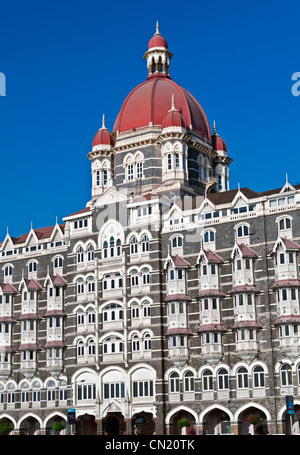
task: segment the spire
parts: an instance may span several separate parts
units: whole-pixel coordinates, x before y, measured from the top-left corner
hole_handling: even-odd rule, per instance
[[[105,114],[103,114],[102,119],[102,128],[100,129],[106,129],[105,122]]]
[[[155,35],[160,35],[159,28],[159,24],[157,19],[156,26],[156,31]]]
[[[215,119],[213,123],[213,128],[214,134],[218,134],[216,132],[216,124]]]
[[[170,108],[169,112],[172,111],[176,110],[175,105],[175,99],[174,94],[172,94],[171,101],[171,110]]]

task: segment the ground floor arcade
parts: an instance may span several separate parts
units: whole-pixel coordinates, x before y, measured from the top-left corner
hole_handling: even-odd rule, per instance
[[[272,417],[268,409],[258,403],[250,403],[240,407],[235,412],[224,406],[214,404],[197,414],[191,407],[181,405],[171,409],[165,415],[165,427],[164,434],[171,435],[231,435],[300,434],[300,403],[295,404],[295,411],[294,415],[288,415],[284,406],[278,411],[276,423]],[[148,412],[141,411],[127,418],[120,412],[108,412],[101,420],[97,419],[92,414],[86,413],[76,416],[76,421],[73,425],[68,424],[67,415],[61,412],[49,414],[44,420],[32,411],[25,414],[17,421],[10,415],[4,413],[0,415],[0,434],[29,435],[68,435],[72,434],[85,435],[128,435],[135,434],[150,435],[161,434],[157,431],[159,419]]]

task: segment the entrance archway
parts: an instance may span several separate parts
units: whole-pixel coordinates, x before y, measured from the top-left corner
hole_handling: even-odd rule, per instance
[[[143,411],[143,412],[136,414],[132,417],[133,430],[135,434],[144,435],[153,435],[153,434],[155,430],[155,424],[153,420],[153,416],[151,413],[147,413]]]
[[[8,418],[5,417],[0,420],[0,435],[9,435],[14,429],[14,425],[12,421]]]
[[[239,416],[239,434],[244,435],[261,435],[268,434],[267,418],[265,413],[261,410],[253,406],[244,410]]]
[[[214,435],[231,434],[231,422],[230,417],[227,412],[220,409],[213,409],[206,414],[203,420],[203,427],[204,434]]]
[[[123,415],[120,413],[108,413],[103,422],[104,426],[104,433],[108,435],[121,435],[125,434],[126,430],[126,427]]]
[[[95,421],[95,416],[93,415],[85,414],[78,417],[76,425],[76,431],[78,435],[96,435],[97,433],[97,425]]]
[[[180,410],[177,412],[171,417],[170,422],[170,434],[176,435],[185,434],[195,434],[195,419],[194,417],[191,413],[186,410]],[[185,420],[189,422],[189,426],[180,426],[179,424],[181,420]]]
[[[30,417],[25,418],[20,425],[20,434],[23,435],[35,435],[40,434],[40,424],[38,420],[32,416],[28,416]]]

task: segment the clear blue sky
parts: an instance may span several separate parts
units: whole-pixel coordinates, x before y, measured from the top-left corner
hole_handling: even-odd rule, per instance
[[[143,58],[149,40],[155,32],[155,23],[159,20],[161,34],[166,38],[173,56],[170,69],[171,77],[195,96],[203,107],[211,124],[216,121],[218,133],[226,140],[230,156],[235,160],[231,166],[230,187],[245,186],[260,191],[283,186],[286,172],[292,185],[300,181],[298,161],[300,138],[300,97],[291,96],[292,74],[300,71],[299,30],[299,2],[259,1],[157,1],[107,1],[83,0],[17,1],[2,2],[0,9],[0,71],[6,75],[7,91],[5,97],[0,97],[0,140],[1,162],[0,192],[1,196],[0,241],[4,239],[8,225],[11,236],[18,236],[29,231],[31,220],[34,228],[54,225],[57,216],[60,223],[64,216],[84,208],[91,195],[90,163],[87,157],[94,136],[101,125],[102,113],[106,114],[106,126],[111,130],[122,103],[129,91],[147,78],[146,62]]]

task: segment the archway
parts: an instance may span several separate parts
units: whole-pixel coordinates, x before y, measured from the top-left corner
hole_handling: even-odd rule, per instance
[[[79,435],[96,435],[97,433],[97,424],[95,421],[95,416],[93,415],[85,414],[80,416],[79,416],[76,423],[76,433]]]
[[[203,428],[204,434],[216,435],[229,434],[231,433],[231,422],[230,417],[228,413],[220,409],[213,409],[206,414],[203,420]]]
[[[144,412],[142,412],[134,415],[132,418],[133,429],[134,433],[141,435],[153,435],[153,434],[155,430],[155,424],[153,420],[153,414],[142,411]]]
[[[0,420],[0,435],[8,435],[13,432],[14,428],[14,424],[13,423],[9,418],[5,417]]]
[[[104,423],[104,433],[108,435],[112,435],[114,436],[118,435],[122,435],[126,433],[126,427],[123,415],[118,412],[114,412],[116,413],[108,413],[104,420],[103,425]]]
[[[195,434],[195,419],[193,415],[189,412],[183,409],[178,411],[171,417],[170,422],[170,434],[176,435],[185,434]],[[182,425],[179,424],[184,422],[185,421],[188,426]]]
[[[267,418],[265,413],[260,409],[259,409],[254,406],[245,409],[239,416],[239,435],[259,435],[268,434]]]
[[[30,417],[25,418],[20,425],[20,435],[35,435],[40,434],[40,424],[38,420],[34,417],[32,416],[28,416]]]
[[[66,434],[67,423],[65,419],[63,417],[56,415],[49,419],[46,425],[46,434],[49,435],[62,435]]]

